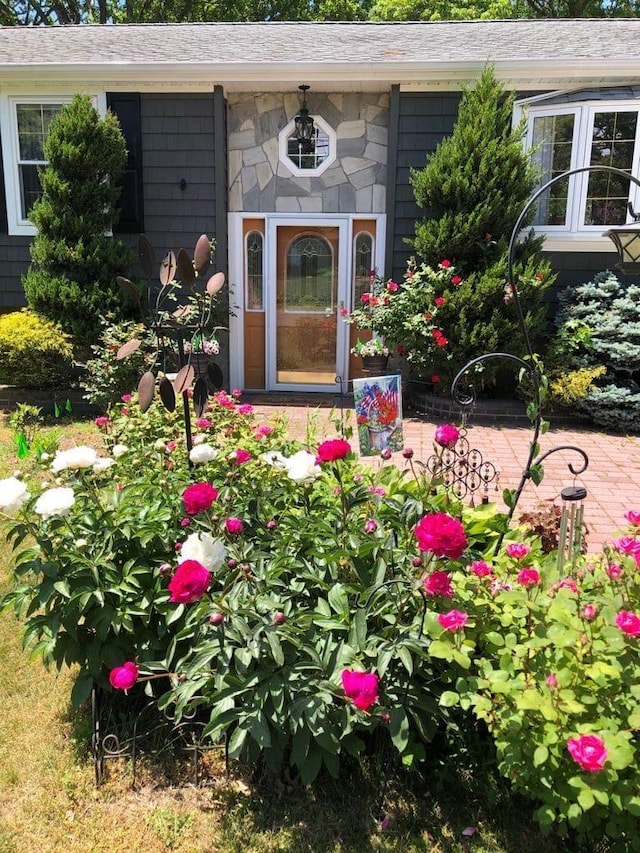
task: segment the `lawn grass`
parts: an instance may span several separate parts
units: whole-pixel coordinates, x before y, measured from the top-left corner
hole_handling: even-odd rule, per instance
[[[88,742],[90,728],[87,711],[71,716],[68,705],[72,675],[66,671],[57,676],[22,649],[19,621],[7,610],[0,617],[0,853],[277,853],[427,853],[530,853],[545,853],[572,849],[565,843],[543,838],[531,821],[532,805],[510,795],[506,787],[487,774],[457,773],[435,766],[421,778],[392,773],[384,804],[379,803],[385,771],[365,762],[363,768],[349,767],[339,782],[327,778],[313,788],[287,787],[272,776],[251,777],[235,767],[228,779],[218,758],[208,759],[210,769],[203,787],[192,786],[186,773],[171,782],[149,762],[143,762],[134,788],[131,783],[131,765],[124,761],[109,765],[106,784],[96,789]],[[64,427],[63,444],[100,443],[94,424],[74,422]],[[0,477],[9,476],[17,466],[7,422],[0,424]],[[0,554],[0,595],[10,587],[11,556],[6,545]],[[477,828],[471,837],[462,834],[466,827]],[[381,827],[382,816],[388,817],[388,826]]]

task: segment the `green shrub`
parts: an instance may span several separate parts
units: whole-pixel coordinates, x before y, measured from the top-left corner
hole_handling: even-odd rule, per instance
[[[594,376],[590,387],[582,397],[576,396],[572,405],[589,415],[596,424],[613,430],[637,433],[640,429],[640,285],[623,283],[609,270],[597,274],[591,282],[568,288],[560,294],[560,308],[556,320],[558,331],[553,358],[564,366],[555,383],[561,382],[565,370],[594,371],[602,366],[606,369],[598,376]],[[587,377],[587,373],[580,373],[581,380]]]
[[[607,369],[603,366],[592,368],[580,368],[576,370],[557,374],[550,383],[549,390],[549,401],[568,408],[579,408],[584,405],[585,398],[593,389],[595,381],[605,374]]]
[[[68,383],[71,377],[73,350],[69,336],[63,332],[57,324],[41,317],[27,309],[0,316],[0,382],[25,387],[54,388]]]
[[[102,119],[88,97],[76,95],[71,103],[63,107],[51,123],[45,145],[46,167],[41,171],[42,195],[28,215],[39,231],[30,247],[32,265],[22,281],[29,306],[61,325],[64,330],[76,336],[85,344],[95,340],[99,332],[98,316],[112,311],[126,317],[130,310],[116,284],[116,275],[124,273],[132,259],[131,250],[109,234],[118,216],[116,205],[120,190],[118,180],[126,159],[126,147],[117,119],[110,112]]]

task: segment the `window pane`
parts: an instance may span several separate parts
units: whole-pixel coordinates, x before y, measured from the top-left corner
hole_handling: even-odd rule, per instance
[[[535,117],[533,123],[533,151],[532,158],[540,176],[540,186],[570,168],[575,118],[574,114]],[[544,193],[538,202],[535,224],[542,225],[565,225],[566,221],[568,182],[560,181]]]
[[[246,248],[246,307],[251,310],[263,310],[263,235],[259,232],[252,232],[247,235]]]
[[[595,113],[590,158],[590,164],[615,167],[630,174],[633,161],[637,123],[637,112],[619,112]],[[622,177],[604,172],[589,173],[588,188],[584,224],[603,226],[624,224],[626,220],[627,203],[629,198],[630,183]]]
[[[22,218],[26,220],[33,205],[39,198],[41,194],[41,186],[38,174],[38,167],[34,165],[19,165],[21,201],[21,212]]]
[[[306,142],[299,142],[292,134],[287,141],[287,149],[288,157],[297,168],[305,170],[308,169],[315,169],[321,165],[328,157],[330,152],[330,141],[328,136],[322,128],[316,126],[314,129],[314,135],[312,139]]]
[[[333,310],[333,257],[331,247],[324,239],[309,235],[295,240],[289,250],[287,260],[287,273],[285,297],[285,311],[297,311],[324,312]]]
[[[354,251],[353,303],[354,307],[360,304],[362,294],[370,290],[370,275],[373,268],[373,239],[371,235],[367,233],[361,233],[356,236]]]
[[[16,107],[19,159],[18,167],[19,172],[21,203],[21,217],[26,220],[29,212],[34,203],[41,196],[41,188],[38,172],[38,167],[46,164],[44,152],[44,146],[51,121],[61,108],[62,104],[18,104]]]

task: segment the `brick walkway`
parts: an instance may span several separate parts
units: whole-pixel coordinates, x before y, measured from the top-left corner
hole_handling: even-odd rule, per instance
[[[541,453],[559,445],[579,446],[589,457],[589,467],[576,479],[567,467],[568,462],[578,466],[580,459],[575,453],[559,451],[544,462],[545,477],[537,489],[531,482],[526,485],[517,511],[534,507],[537,503],[558,497],[561,489],[575,481],[587,489],[588,495],[585,501],[585,520],[589,529],[589,551],[598,551],[601,545],[616,533],[627,528],[623,513],[629,509],[640,511],[640,437],[608,434],[574,427],[551,429],[540,439]],[[527,458],[531,432],[522,425],[511,427],[494,425],[488,426],[470,424],[467,436],[471,446],[479,449],[485,459],[490,460],[500,472],[499,489],[491,491],[490,498],[502,506],[502,489],[517,487]],[[282,402],[280,398],[252,397],[248,395],[242,400],[253,403],[255,409],[266,417],[276,414],[285,414],[293,437],[305,441],[309,419],[315,425],[319,439],[335,436],[336,432],[331,422],[330,407],[311,404],[307,401]],[[405,446],[413,448],[417,459],[424,460],[433,453],[432,441],[436,425],[435,421],[409,416],[404,419]],[[399,453],[393,455],[393,461],[404,468],[405,461]],[[373,458],[372,465],[382,464]]]

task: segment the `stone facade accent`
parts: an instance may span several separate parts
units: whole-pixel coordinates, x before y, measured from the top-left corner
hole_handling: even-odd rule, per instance
[[[284,93],[228,94],[229,209],[233,212],[281,213],[354,213],[361,214],[384,213],[389,111],[389,97],[387,93],[322,93],[309,91],[307,101],[311,115],[320,117],[335,130],[337,137],[336,161],[320,176],[293,176],[285,163],[279,160],[278,135],[297,113],[299,104],[296,94]]]

